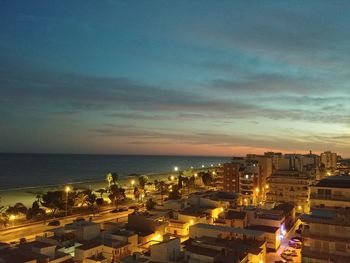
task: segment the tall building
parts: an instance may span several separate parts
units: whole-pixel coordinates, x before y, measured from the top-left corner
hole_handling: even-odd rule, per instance
[[[310,194],[310,189],[311,179],[303,174],[297,171],[276,171],[273,175],[268,178],[268,183],[269,187],[267,195],[267,201],[274,202],[284,202],[292,204],[296,207],[296,212],[301,213],[305,213],[309,212],[310,208],[309,200]]]
[[[338,263],[343,263],[350,262],[350,211],[345,209],[323,209],[321,210],[315,210],[310,214],[304,214],[300,218],[304,226],[302,234],[304,240],[301,255],[302,253],[302,262],[313,263],[327,263],[331,262]]]
[[[350,209],[350,176],[345,175],[343,176],[331,176],[321,180],[317,184],[310,186],[311,193],[310,204],[312,209],[315,208],[345,208]]]
[[[337,165],[337,154],[330,151],[325,151],[327,152],[321,153],[320,158],[321,163],[324,165],[325,169],[333,170],[336,169]]]
[[[350,185],[350,176],[333,176],[320,180],[317,184],[310,186],[311,192],[310,201],[312,213],[301,216],[301,220],[304,225],[302,235],[304,239],[302,250],[302,262],[350,262]]]
[[[240,186],[240,201],[241,205],[254,205],[258,204],[258,203],[263,200],[259,197],[261,196],[259,185],[260,187],[260,182],[261,176],[260,171],[260,167],[257,162],[251,161],[248,162],[244,168],[242,168],[243,172],[240,175],[240,182],[239,180]]]
[[[240,189],[240,176],[242,172],[241,168],[241,164],[237,163],[225,163],[220,167],[218,168],[217,172],[219,180],[219,188],[227,192],[230,192],[239,193]]]

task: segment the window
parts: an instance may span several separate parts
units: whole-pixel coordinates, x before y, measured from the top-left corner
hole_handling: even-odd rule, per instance
[[[335,245],[335,250],[339,252],[346,252],[346,244],[344,243],[340,243],[336,242]]]

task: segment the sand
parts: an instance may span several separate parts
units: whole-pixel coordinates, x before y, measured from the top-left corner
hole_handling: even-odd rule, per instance
[[[90,189],[94,191],[108,186],[108,182],[105,180],[98,180],[94,181],[89,181],[83,182],[73,183],[62,185],[43,186],[37,187],[32,187],[22,188],[7,190],[0,190],[0,206],[11,206],[19,202],[24,204],[25,206],[30,207],[35,200],[37,195],[45,193],[49,191],[62,190],[68,185],[72,187],[77,190],[85,190]],[[168,173],[146,174],[149,178],[151,183],[155,180],[162,180],[166,181],[171,176],[176,175],[173,171]],[[118,179],[118,183],[125,188],[131,188],[131,181],[135,179],[136,185],[138,182],[138,176],[125,176]],[[198,172],[205,169],[196,169],[198,170],[193,170],[193,172]],[[206,168],[205,170],[212,170],[210,169]]]

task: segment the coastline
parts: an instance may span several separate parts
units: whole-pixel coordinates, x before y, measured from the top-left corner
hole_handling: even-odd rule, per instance
[[[0,206],[12,206],[16,203],[22,203],[29,208],[36,199],[36,195],[45,193],[51,191],[63,190],[66,185],[72,186],[76,190],[85,190],[90,189],[94,191],[109,186],[105,178],[100,180],[86,181],[77,182],[73,182],[62,185],[63,184],[56,185],[38,186],[19,188],[14,188],[6,190],[0,190]],[[166,180],[173,175],[178,175],[174,172],[167,172],[165,173],[158,173],[140,174],[148,176],[149,180],[152,182],[155,180]],[[137,175],[129,175],[118,178],[118,182],[121,186],[125,188],[130,187],[131,180],[135,180],[137,183],[138,177]],[[215,169],[215,166],[210,168],[200,169],[194,169],[193,172],[205,171]]]

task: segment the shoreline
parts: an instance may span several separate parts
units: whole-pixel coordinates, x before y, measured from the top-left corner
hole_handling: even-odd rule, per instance
[[[45,193],[51,191],[63,190],[64,187],[68,185],[79,191],[80,190],[87,190],[89,189],[95,191],[102,188],[106,188],[108,185],[107,179],[102,179],[100,180],[93,180],[77,182],[73,182],[65,184],[50,185],[44,186],[37,186],[17,188],[8,189],[4,189],[0,190],[0,206],[12,206],[16,203],[23,203],[27,208],[31,207],[32,203],[36,200],[36,195]],[[118,182],[121,187],[127,188],[131,186],[130,182],[134,179],[137,184],[137,178],[142,175],[147,175],[149,179],[152,183],[155,180],[166,180],[173,175],[177,175],[177,172],[167,172],[163,173],[151,173],[136,175],[128,175],[118,178]],[[193,173],[194,172],[206,171],[216,169],[216,167],[208,167],[203,169],[201,168],[197,169],[193,169]]]

